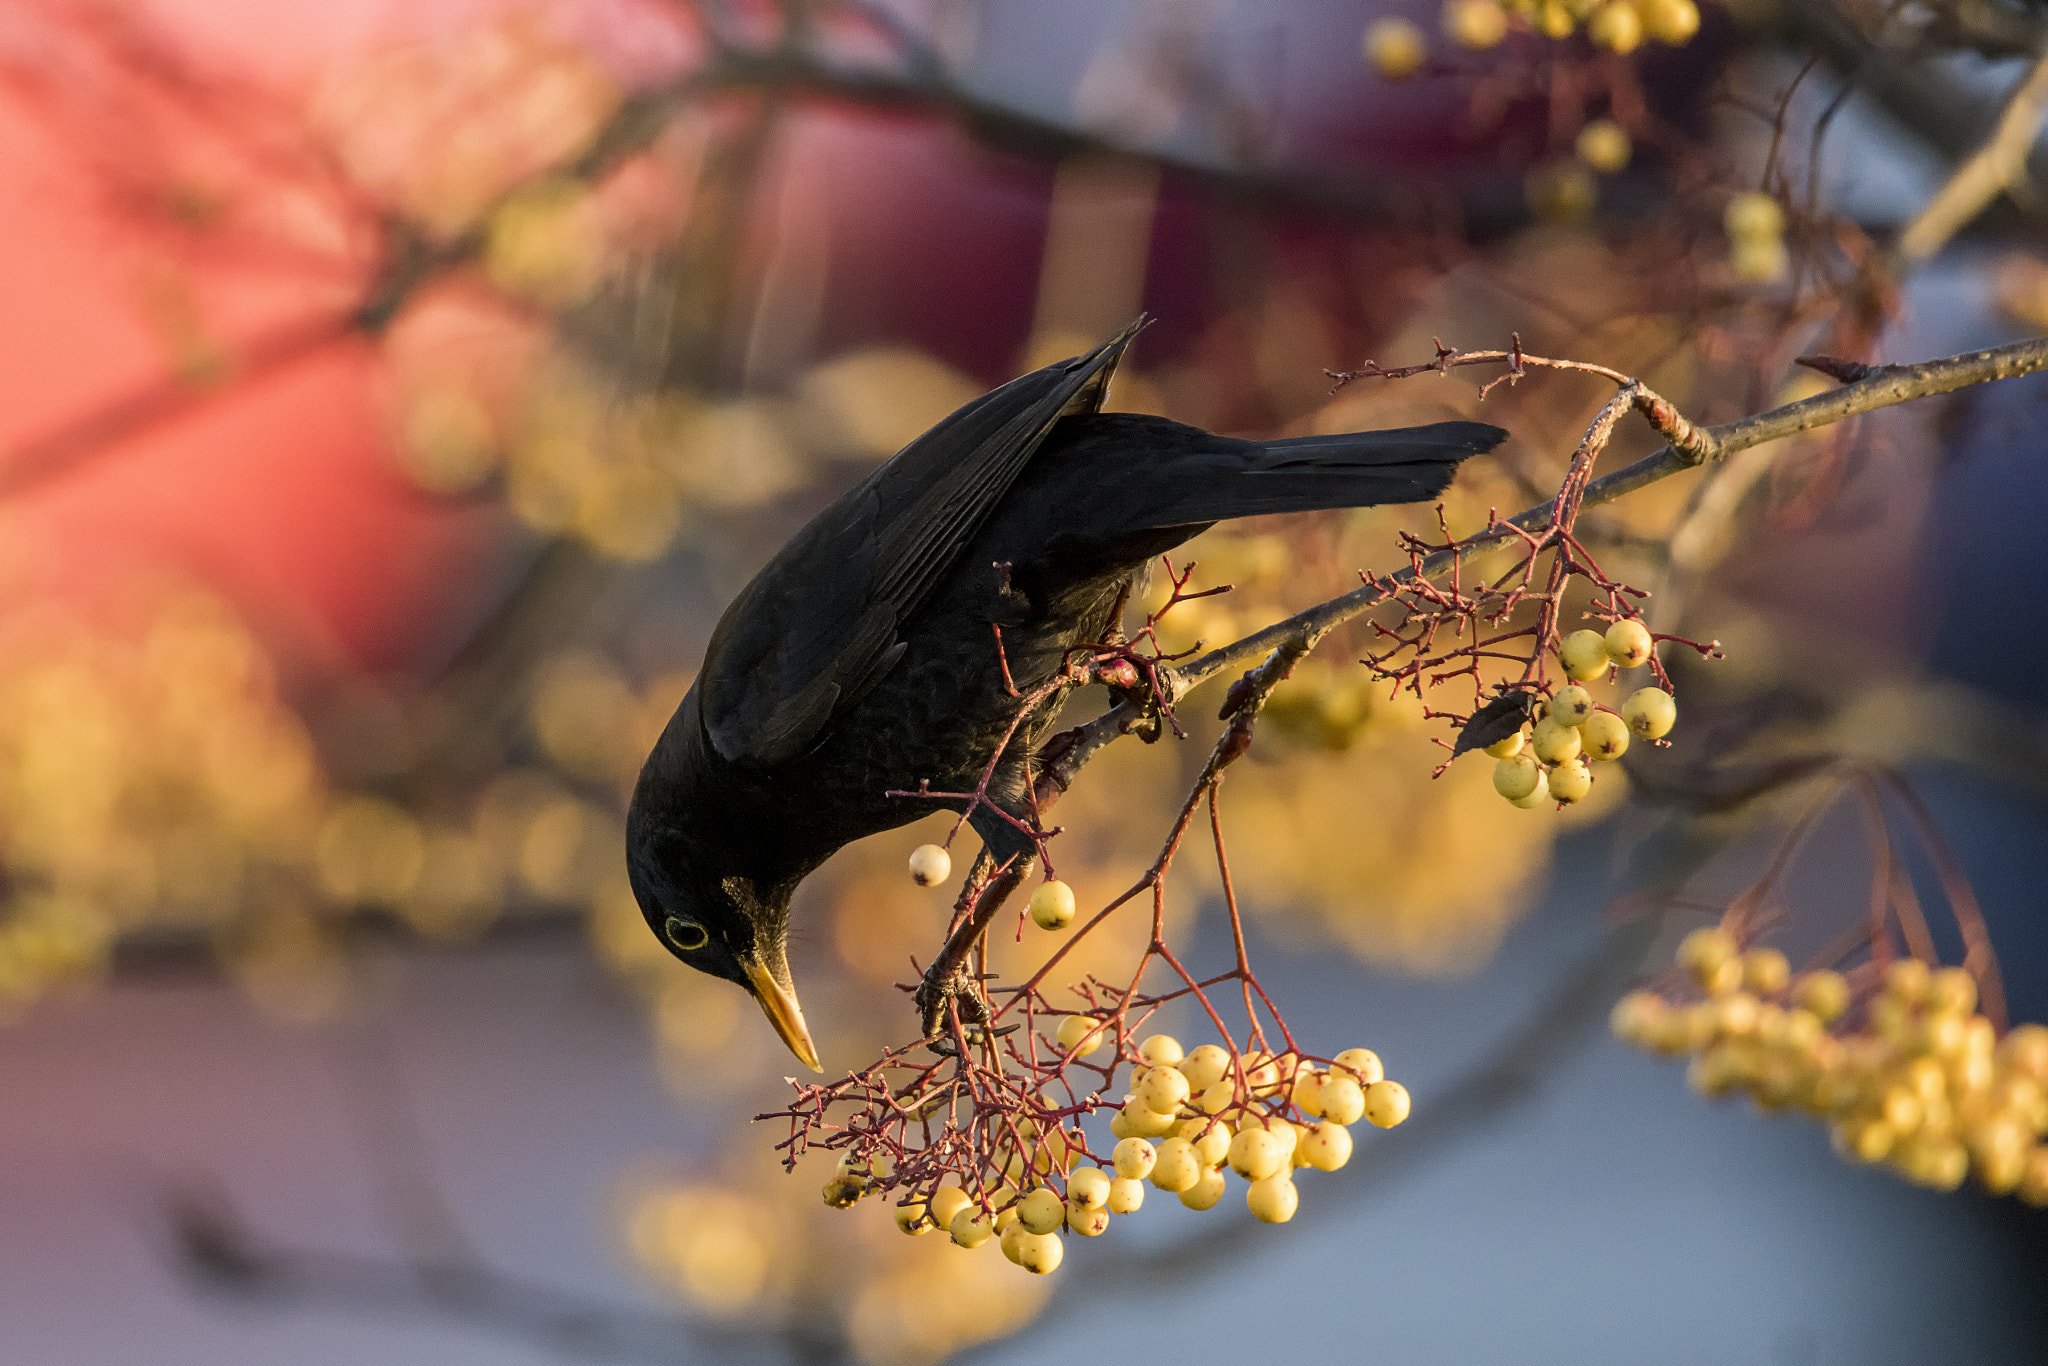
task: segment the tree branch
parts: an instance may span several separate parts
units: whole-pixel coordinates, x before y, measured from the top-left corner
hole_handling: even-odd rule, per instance
[[[1942,188],[1901,233],[1893,251],[1900,264],[1909,269],[1931,258],[1959,231],[2003,193],[2026,178],[2028,158],[2048,110],[2048,49],[2044,49],[2025,76],[2016,84],[1995,127],[1982,146],[1961,165]]]

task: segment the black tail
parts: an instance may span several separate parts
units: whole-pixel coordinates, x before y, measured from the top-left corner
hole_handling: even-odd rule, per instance
[[[1493,449],[1508,435],[1503,429],[1483,423],[1452,421],[1417,427],[1279,440],[1259,444],[1250,460],[1206,461],[1200,475],[1173,481],[1178,487],[1149,511],[1152,526],[1205,523],[1246,516],[1419,502],[1435,497],[1449,485],[1460,461]]]

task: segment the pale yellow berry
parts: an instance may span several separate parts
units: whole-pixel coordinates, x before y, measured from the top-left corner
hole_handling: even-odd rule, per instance
[[[1915,958],[1903,958],[1895,961],[1887,968],[1884,979],[1884,990],[1897,1001],[1909,1005],[1919,1004],[1925,997],[1932,979],[1932,972],[1927,963]]]
[[[1592,713],[1593,705],[1591,694],[1580,684],[1569,684],[1555,691],[1546,707],[1546,717],[1568,727],[1578,727],[1584,724]]]
[[[973,1202],[963,1189],[952,1186],[941,1186],[934,1194],[929,1203],[930,1214],[935,1227],[949,1230],[956,1215]]]
[[[1592,712],[1580,729],[1584,754],[1589,758],[1598,761],[1612,761],[1622,757],[1631,742],[1628,726],[1619,715],[1609,709]]]
[[[1342,1126],[1353,1124],[1366,1113],[1366,1091],[1349,1077],[1332,1075],[1325,1082],[1322,1099],[1322,1114],[1326,1120]],[[1373,1085],[1385,1084],[1377,1081]]]
[[[1277,1175],[1253,1182],[1247,1189],[1247,1205],[1254,1217],[1262,1222],[1272,1224],[1285,1223],[1293,1217],[1298,1205],[1298,1192],[1292,1180],[1287,1175]],[[1480,0],[1490,6],[1493,0]]]
[[[1141,1180],[1150,1173],[1156,1160],[1156,1149],[1147,1139],[1132,1137],[1120,1141],[1112,1151],[1112,1162],[1119,1177]]]
[[[1732,273],[1741,283],[1768,284],[1783,278],[1790,269],[1790,253],[1780,238],[1738,241],[1731,250],[1730,263]]]
[[[1677,953],[1677,962],[1695,981],[1703,985],[1720,969],[1721,965],[1735,959],[1739,952],[1739,946],[1732,935],[1720,927],[1700,927],[1688,933],[1680,943]]]
[[[1209,1114],[1220,1114],[1236,1103],[1238,1094],[1237,1083],[1234,1077],[1227,1076],[1201,1093],[1198,1102],[1200,1109]]]
[[[1646,687],[1635,692],[1624,702],[1621,712],[1622,719],[1636,736],[1647,739],[1658,739],[1669,733],[1675,725],[1676,717],[1675,703],[1668,692],[1656,687]]]
[[[1638,0],[1638,8],[1647,34],[1658,42],[1671,46],[1684,46],[1699,30],[1701,18],[1694,0]]]
[[[1650,659],[1654,646],[1651,634],[1640,620],[1626,618],[1610,623],[1602,642],[1610,658],[1621,667],[1639,667]]]
[[[1121,1215],[1136,1212],[1142,1205],[1144,1197],[1144,1183],[1141,1179],[1119,1178],[1112,1182],[1106,1206],[1110,1212]]]
[[[1939,1013],[1966,1016],[1975,1010],[1978,997],[1976,981],[1967,969],[1960,967],[1946,967],[1932,973],[1926,996],[1926,1006],[1928,1010]]]
[[[1520,809],[1533,809],[1549,803],[1551,799],[1549,791],[1549,771],[1538,768],[1538,780],[1534,789],[1523,797],[1510,800],[1510,805]]]
[[[1550,797],[1562,803],[1571,804],[1584,799],[1590,792],[1592,781],[1590,770],[1583,758],[1575,757],[1556,766],[1548,775],[1548,790]]]
[[[1579,158],[1597,171],[1608,174],[1619,172],[1627,166],[1632,156],[1632,144],[1628,135],[1618,124],[1608,119],[1596,119],[1583,126],[1575,141],[1574,148]]]
[[[1497,0],[1450,0],[1442,9],[1441,21],[1446,36],[1459,46],[1472,50],[1487,50],[1497,45],[1506,37],[1508,16]]]
[[[893,1213],[896,1224],[901,1231],[914,1236],[931,1232],[936,1226],[928,1211],[925,1202],[915,1201],[909,1204],[896,1206]]]
[[[1073,1171],[1068,1178],[1067,1201],[1068,1205],[1091,1209],[1099,1208],[1106,1202],[1111,1182],[1111,1178],[1107,1172],[1095,1167],[1082,1167]]]
[[[1560,650],[1560,660],[1568,677],[1577,682],[1589,681],[1604,676],[1611,664],[1601,633],[1588,629],[1583,629],[1574,632],[1565,639]]]
[[[1232,1169],[1248,1180],[1257,1181],[1280,1171],[1285,1162],[1285,1156],[1278,1137],[1263,1127],[1245,1127],[1233,1138],[1228,1148],[1228,1162]]]
[[[1156,1067],[1149,1070],[1133,1092],[1134,1099],[1147,1108],[1162,1114],[1174,1114],[1188,1098],[1190,1089],[1188,1078],[1175,1067]]]
[[[1728,237],[1737,243],[1775,240],[1783,236],[1784,216],[1778,201],[1769,195],[1758,192],[1742,192],[1733,195],[1724,210],[1724,228]]]
[[[1383,1080],[1366,1088],[1364,1118],[1379,1128],[1390,1128],[1402,1123],[1410,1114],[1411,1102],[1408,1092],[1401,1084],[1390,1080]]]
[[[1119,1141],[1125,1140],[1137,1136],[1132,1133],[1126,1120],[1124,1113],[1121,1109],[1111,1116],[1108,1127],[1112,1137]]]
[[[1525,753],[1518,753],[1498,761],[1493,776],[1494,789],[1502,796],[1513,802],[1522,799],[1534,792],[1542,775],[1541,770],[1534,757]]]
[[[865,1192],[865,1183],[858,1178],[847,1176],[835,1176],[823,1184],[822,1199],[827,1206],[836,1209],[846,1209],[857,1203]]]
[[[1193,1186],[1180,1192],[1178,1198],[1184,1206],[1197,1210],[1211,1209],[1221,1198],[1225,1189],[1225,1179],[1220,1169],[1207,1170]]]
[[[1107,1231],[1111,1214],[1106,1207],[1089,1207],[1076,1205],[1070,1202],[1066,1211],[1066,1228],[1072,1232],[1082,1237],[1096,1237]]]
[[[1150,1177],[1151,1182],[1160,1189],[1177,1193],[1188,1189],[1201,1179],[1205,1166],[1197,1156],[1193,1146],[1185,1138],[1169,1138],[1158,1145]]]
[[[1350,1074],[1362,1087],[1382,1079],[1385,1075],[1381,1060],[1373,1050],[1362,1048],[1351,1048],[1340,1052],[1331,1061],[1333,1072],[1339,1069]]]
[[[1070,885],[1058,880],[1048,880],[1035,890],[1029,901],[1029,912],[1034,923],[1042,930],[1059,930],[1071,924],[1075,915],[1075,898]]]
[[[1759,995],[1773,995],[1783,990],[1790,979],[1790,966],[1785,954],[1773,948],[1753,948],[1742,955],[1744,982],[1748,990]]]
[[[1398,17],[1378,20],[1366,30],[1363,39],[1364,53],[1369,64],[1387,80],[1402,81],[1411,77],[1423,67],[1427,54],[1426,40],[1420,29],[1410,21]]]
[[[1571,10],[1560,0],[1544,0],[1537,8],[1534,23],[1537,31],[1547,38],[1559,40],[1570,36],[1574,29],[1575,21]]]
[[[1093,1017],[1085,1015],[1070,1015],[1062,1019],[1057,1031],[1057,1040],[1062,1050],[1072,1050],[1076,1056],[1087,1056],[1097,1051],[1105,1040],[1105,1033],[1102,1023]]]
[[[1019,1221],[1028,1232],[1036,1234],[1052,1233],[1064,1223],[1064,1202],[1057,1192],[1048,1187],[1040,1187],[1027,1194],[1017,1205]]]
[[[1205,1120],[1197,1119],[1183,1127],[1183,1135],[1190,1141],[1199,1160],[1205,1168],[1218,1165],[1226,1159],[1234,1135],[1230,1126],[1220,1120]],[[1193,1127],[1194,1133],[1186,1132]]]
[[[1670,1009],[1663,998],[1650,990],[1635,990],[1622,997],[1610,1011],[1610,1030],[1619,1040],[1640,1046],[1649,1046]]]
[[[2048,1027],[2037,1023],[2024,1023],[2013,1028],[1998,1044],[1997,1059],[2005,1069],[2017,1075],[2030,1078],[2043,1087],[2048,1087]]]
[[[978,1247],[994,1234],[993,1224],[977,1207],[970,1205],[956,1212],[948,1228],[951,1239],[958,1246],[970,1249]]]
[[[1056,1233],[1025,1233],[1017,1239],[1016,1264],[1035,1274],[1042,1275],[1049,1274],[1059,1266],[1063,1257],[1063,1243]]]
[[[1311,1066],[1303,1066],[1296,1074],[1290,1093],[1290,1099],[1300,1112],[1313,1116],[1320,1116],[1321,1092],[1324,1082],[1323,1075]]]
[[[1323,1171],[1335,1171],[1345,1165],[1352,1153],[1353,1139],[1347,1129],[1328,1120],[1314,1126],[1301,1140],[1300,1149],[1308,1165]]]
[[[1214,1044],[1206,1044],[1197,1047],[1186,1055],[1177,1066],[1188,1080],[1191,1090],[1199,1092],[1205,1091],[1222,1079],[1230,1067],[1230,1054],[1224,1049]]]
[[[1628,54],[1641,44],[1643,27],[1636,10],[1624,0],[1614,0],[1594,14],[1587,27],[1588,37],[1594,44],[1619,54]]]
[[[1522,746],[1529,743],[1529,733],[1526,727],[1503,740],[1496,740],[1485,748],[1489,756],[1496,759],[1504,759],[1522,752]]]
[[[1018,1217],[1018,1209],[1016,1203],[1012,1203],[997,1212],[994,1221],[994,1229],[999,1234],[1008,1232],[1012,1227],[1017,1225]]]
[[[909,872],[914,882],[919,886],[928,887],[936,885],[946,880],[950,873],[950,856],[943,847],[933,844],[925,844],[917,847],[909,857]]]
[[[1134,1097],[1125,1104],[1119,1112],[1126,1134],[1118,1135],[1120,1139],[1136,1138],[1145,1139],[1157,1138],[1171,1132],[1177,1122],[1175,1116],[1154,1111]]]
[[[1146,1038],[1139,1046],[1139,1055],[1149,1067],[1175,1067],[1184,1060],[1185,1054],[1178,1040],[1168,1034],[1155,1034]]]
[[[1009,1225],[998,1227],[999,1246],[1005,1257],[1014,1264],[1021,1265],[1020,1255],[1021,1239],[1037,1236],[1029,1234],[1022,1225],[1013,1220]]]

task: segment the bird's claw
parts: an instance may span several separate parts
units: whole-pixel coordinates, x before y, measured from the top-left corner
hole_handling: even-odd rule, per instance
[[[980,985],[981,976],[957,967],[941,973],[935,963],[921,981],[915,996],[920,1013],[924,1036],[928,1042],[942,1040],[947,1023],[950,1003],[962,1026],[986,1026],[993,1020],[990,1005]]]

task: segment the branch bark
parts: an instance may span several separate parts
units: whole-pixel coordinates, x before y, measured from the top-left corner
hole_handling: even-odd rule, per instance
[[[2048,49],[2044,49],[2025,76],[2016,84],[1990,136],[1953,174],[1950,179],[1903,231],[1893,249],[1899,265],[1907,269],[1923,264],[2001,194],[2026,179],[2028,156],[2039,134],[2044,116],[2048,116]]]

